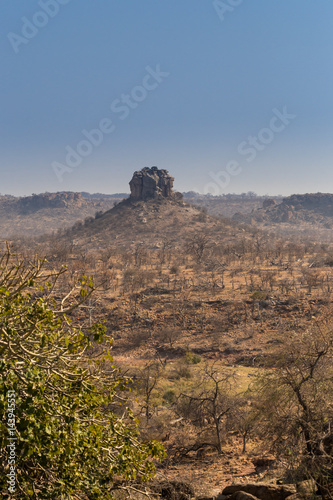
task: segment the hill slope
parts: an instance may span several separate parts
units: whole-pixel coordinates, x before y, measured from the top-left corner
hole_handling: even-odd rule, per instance
[[[74,224],[77,220],[92,216],[98,211],[105,211],[112,207],[115,201],[120,201],[121,197],[110,197],[104,196],[87,198],[80,193],[68,192],[60,193],[46,193],[24,197],[4,196],[0,196],[0,233],[2,238],[12,239],[15,235],[24,236],[37,236],[48,233],[52,233],[58,229],[68,227]]]
[[[235,241],[248,233],[236,223],[229,220],[207,215],[203,210],[179,200],[167,199],[151,199],[146,201],[126,199],[108,211],[94,219],[92,218],[83,223],[77,223],[65,232],[65,236],[71,238],[75,246],[83,246],[87,249],[100,249],[111,246],[128,247],[143,243],[149,248],[155,248],[167,239],[172,244],[183,243],[184,239],[190,238],[203,233],[213,241],[220,239]]]
[[[325,193],[309,194],[297,194],[284,198],[281,203],[276,203],[275,200],[269,199],[263,203],[263,207],[256,210],[253,210],[251,214],[242,214],[238,213],[233,216],[234,220],[248,224],[264,227],[268,226],[278,232],[309,233],[320,235],[324,237],[326,232],[333,227],[333,194]]]

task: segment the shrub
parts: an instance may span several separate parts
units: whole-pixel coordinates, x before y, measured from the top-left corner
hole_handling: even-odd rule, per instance
[[[251,296],[250,298],[253,300],[259,301],[264,300],[267,298],[267,294],[265,292],[259,291],[255,291]]]
[[[15,499],[64,499],[89,497],[95,500],[112,498],[112,483],[115,474],[126,480],[138,479],[147,480],[153,475],[154,467],[151,458],[162,456],[162,446],[155,442],[140,443],[137,423],[129,410],[124,412],[120,419],[113,410],[119,406],[117,392],[126,388],[126,381],[119,377],[115,368],[110,366],[111,356],[106,346],[112,342],[106,336],[104,327],[97,324],[86,330],[75,328],[67,316],[93,292],[94,286],[90,278],[85,276],[80,279],[68,297],[71,302],[59,299],[58,303],[52,298],[58,281],[65,270],[56,273],[46,270],[45,261],[37,260],[33,263],[13,262],[9,250],[0,260],[0,453],[4,471],[0,478],[1,491],[8,490],[9,459],[7,446],[10,438],[17,439],[14,446],[16,483]],[[105,346],[103,356],[93,357],[92,352],[95,343]],[[9,417],[15,425],[8,430]]]
[[[176,398],[176,392],[170,389],[163,394],[163,399],[167,402],[171,404],[171,403],[175,402]]]
[[[197,364],[201,362],[201,357],[192,353],[193,352],[188,351],[185,355],[185,362],[188,364]]]

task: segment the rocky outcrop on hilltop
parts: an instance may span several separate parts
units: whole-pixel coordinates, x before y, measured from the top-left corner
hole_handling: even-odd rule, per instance
[[[23,212],[33,212],[41,209],[50,208],[63,208],[70,207],[74,205],[78,207],[82,206],[85,202],[85,201],[81,193],[73,192],[62,192],[58,193],[52,193],[34,194],[31,196],[21,198],[18,202],[19,209]]]
[[[146,200],[152,198],[164,197],[165,198],[170,198],[174,195],[173,190],[174,177],[170,176],[167,170],[157,168],[154,166],[150,168],[146,167],[139,171],[134,172],[133,176],[129,184],[131,192],[130,198],[134,200]]]
[[[76,245],[81,245],[88,251],[93,248],[110,248],[115,245],[119,248],[133,248],[142,243],[148,248],[162,248],[166,241],[173,244],[178,245],[183,239],[192,238],[198,233],[205,231],[205,237],[211,237],[213,241],[223,236],[224,240],[233,241],[241,231],[244,237],[244,230],[239,230],[231,223],[208,215],[204,210],[184,202],[182,194],[173,191],[173,177],[165,170],[160,170],[156,167],[142,169],[134,173],[130,182],[131,194],[129,198],[123,200],[111,209],[96,217],[87,219],[84,223],[80,221],[67,231],[66,235],[71,237]]]

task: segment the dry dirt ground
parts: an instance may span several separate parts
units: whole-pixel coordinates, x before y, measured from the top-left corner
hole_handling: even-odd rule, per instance
[[[274,462],[274,455],[264,455],[253,442],[249,444],[250,451],[245,454],[240,453],[241,445],[236,439],[234,445],[227,445],[223,455],[218,457],[214,455],[207,456],[198,460],[194,457],[189,458],[180,463],[172,465],[166,465],[163,469],[159,468],[157,474],[157,479],[164,479],[189,482],[194,488],[196,497],[213,497],[218,495],[228,485],[232,483],[268,482],[275,481],[281,477],[282,465]]]

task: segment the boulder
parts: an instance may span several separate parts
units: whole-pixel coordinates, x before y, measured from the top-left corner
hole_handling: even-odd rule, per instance
[[[238,491],[234,493],[229,497],[230,499],[231,500],[257,500],[259,499],[255,496],[249,493],[242,491]]]
[[[162,498],[168,500],[189,500],[194,497],[194,490],[193,486],[189,483],[180,481],[166,481],[157,482],[150,485],[150,490],[157,494]]]
[[[232,495],[238,492],[243,492],[248,493],[253,496],[261,500],[284,500],[291,495],[296,493],[296,485],[279,485],[267,483],[250,483],[248,484],[236,484],[228,486],[222,491],[222,495]]]
[[[275,458],[271,457],[269,457],[263,456],[265,457],[255,458],[252,461],[252,462],[256,468],[261,468],[268,467],[272,466],[275,462]],[[264,308],[266,308],[270,306],[271,305],[270,301],[266,300],[259,300],[259,305]]]
[[[289,496],[288,499],[289,500],[309,500],[314,499],[315,495],[315,493],[300,493],[298,492],[294,494]],[[319,497],[316,496],[317,500],[319,500]]]
[[[146,167],[141,170],[134,172],[133,176],[129,184],[131,192],[130,198],[136,200],[146,200],[150,198],[156,198],[160,197],[169,198],[174,196],[173,190],[173,184],[174,178],[170,176],[167,170],[161,169],[154,167],[150,168]]]

